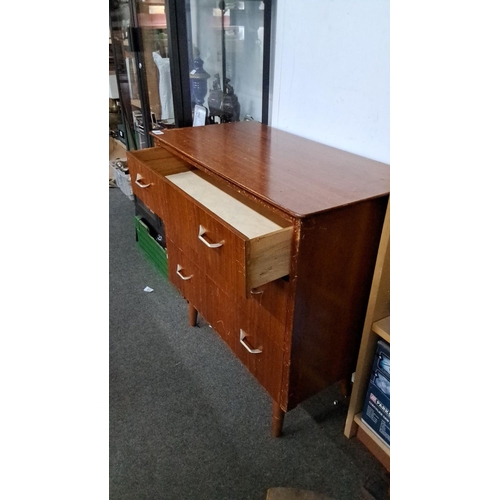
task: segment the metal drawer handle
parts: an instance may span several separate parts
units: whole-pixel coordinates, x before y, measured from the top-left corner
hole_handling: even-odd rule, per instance
[[[263,353],[261,349],[253,349],[248,346],[244,339],[245,339],[247,335],[241,328],[240,331],[240,343],[245,347],[247,351],[253,354]]]
[[[198,237],[204,244],[210,248],[217,248],[222,246],[225,242],[225,240],[220,241],[222,242],[216,243],[210,243],[205,239],[203,237],[207,230],[202,226],[200,224],[199,229],[199,233]]]
[[[144,178],[140,175],[142,174],[137,173],[135,183],[141,188],[146,188],[150,186],[151,184],[152,183],[147,184],[143,184],[138,182]]]
[[[192,278],[194,276],[192,275],[191,275],[187,277],[182,275],[180,271],[184,269],[178,264],[177,263],[177,267],[176,274],[183,280],[188,280]]]
[[[257,290],[256,288],[252,288],[251,290],[250,288],[250,293],[254,295],[264,294],[264,290]]]

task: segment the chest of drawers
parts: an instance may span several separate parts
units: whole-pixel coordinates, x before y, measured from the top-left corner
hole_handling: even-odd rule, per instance
[[[133,192],[164,221],[169,263],[169,278],[189,303],[189,321],[194,327],[199,312],[273,398],[273,433],[280,436],[285,412],[332,383],[350,378],[355,366],[378,246],[389,194],[389,166],[301,138],[255,122],[240,122],[211,126],[169,130],[155,137],[155,148],[127,153]]]

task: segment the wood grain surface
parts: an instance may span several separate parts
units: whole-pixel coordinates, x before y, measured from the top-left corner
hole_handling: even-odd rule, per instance
[[[273,435],[281,434],[283,414],[330,384],[345,379],[349,380],[355,368],[380,237],[389,196],[389,166],[333,148],[254,122],[239,122],[212,126],[166,130],[155,138],[156,148],[132,154],[131,171],[140,171],[154,189],[135,189],[137,196],[155,206],[164,220],[171,280],[190,304],[207,320],[235,354],[273,398]],[[182,184],[164,176],[190,171],[176,178],[190,181]],[[247,288],[255,276],[264,276],[263,286],[255,277],[254,289]],[[282,244],[287,246],[285,263]],[[181,266],[181,277],[177,273],[177,265]],[[283,262],[280,272],[273,272]],[[181,278],[193,275],[188,281]]]
[[[250,121],[200,127],[165,130],[163,134],[155,137],[161,145],[197,167],[211,171],[249,192],[292,215],[302,217],[365,199],[387,195],[389,191],[389,165],[362,157],[331,147],[255,122]]]

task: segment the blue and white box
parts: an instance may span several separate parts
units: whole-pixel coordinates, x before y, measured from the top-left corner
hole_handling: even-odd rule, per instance
[[[377,348],[374,360],[369,384],[365,399],[362,415],[362,421],[367,425],[386,443],[390,446],[390,346],[385,342],[381,340],[377,343]]]

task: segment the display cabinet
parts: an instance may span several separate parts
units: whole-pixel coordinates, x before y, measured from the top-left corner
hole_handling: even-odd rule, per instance
[[[175,123],[171,82],[169,50],[165,5],[165,1],[157,0],[138,1],[134,0],[111,0],[110,5],[110,31],[114,54],[115,70],[117,79],[124,124],[122,132],[129,150],[140,149],[151,146],[150,132],[155,129],[173,127]]]
[[[152,146],[150,131],[166,128],[180,128],[192,125],[196,104],[205,110],[206,124],[245,120],[253,120],[268,124],[269,72],[272,4],[271,0],[220,1],[216,0],[110,0],[110,30],[124,123],[122,133],[130,151]]]
[[[190,62],[190,77],[191,103],[205,106],[210,123],[228,122],[252,119],[267,124],[269,66],[268,62],[271,6],[271,2],[258,0],[232,1],[202,0],[186,0],[186,10],[188,33],[188,55]]]

